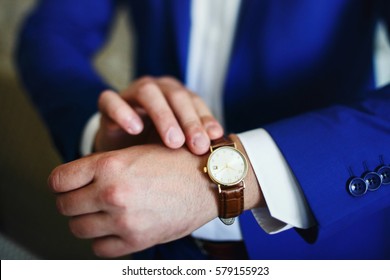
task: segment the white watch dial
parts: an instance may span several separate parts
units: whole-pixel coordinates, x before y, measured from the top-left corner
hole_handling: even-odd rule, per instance
[[[242,180],[245,176],[247,172],[247,162],[245,158],[239,150],[229,146],[221,147],[213,151],[208,160],[207,168],[210,176],[216,183],[223,185],[232,185],[236,184]]]

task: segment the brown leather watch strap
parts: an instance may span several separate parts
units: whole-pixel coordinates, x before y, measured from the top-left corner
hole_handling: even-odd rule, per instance
[[[222,137],[211,141],[211,145],[212,149],[216,149],[223,146],[231,146],[235,147],[235,143],[231,140],[225,136]]]
[[[245,185],[243,179],[241,181],[233,185],[226,185],[216,182],[218,187],[218,207],[219,217],[224,224],[229,225],[233,224],[236,217],[240,215],[243,211],[244,207],[244,193]],[[237,152],[242,153],[236,149],[236,143],[227,137],[222,137],[211,142],[210,149],[212,153],[217,152],[218,148],[229,146],[237,150]],[[243,156],[245,161],[245,156]]]
[[[243,180],[241,182],[235,185],[229,187],[225,186],[220,187],[218,198],[219,200],[218,207],[220,218],[226,219],[235,217],[239,216],[242,212],[244,207],[244,192],[245,186]]]

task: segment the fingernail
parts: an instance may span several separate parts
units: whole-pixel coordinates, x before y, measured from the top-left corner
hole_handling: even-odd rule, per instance
[[[167,134],[167,138],[168,144],[170,144],[175,147],[181,146],[182,145],[184,141],[184,137],[182,133],[178,129],[174,127],[170,127],[168,130]]]
[[[130,119],[129,126],[129,132],[132,134],[137,134],[141,132],[142,131],[142,127],[141,123],[137,120],[136,119],[132,119],[131,121]]]
[[[199,133],[195,135],[193,139],[193,143],[194,147],[201,149],[204,149],[208,147],[210,143],[207,136],[204,135],[200,133]]]
[[[206,130],[207,130],[208,135],[212,137],[213,136],[218,136],[220,135],[216,135],[220,133],[220,129],[219,126],[215,125],[216,124],[212,124],[208,126],[207,126]]]

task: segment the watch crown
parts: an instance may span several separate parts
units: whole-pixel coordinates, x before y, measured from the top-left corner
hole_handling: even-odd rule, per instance
[[[207,173],[207,167],[204,167],[203,170],[204,173]]]

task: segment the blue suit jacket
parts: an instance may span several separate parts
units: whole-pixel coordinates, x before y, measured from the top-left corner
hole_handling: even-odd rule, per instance
[[[356,0],[334,0],[270,1],[242,0],[235,40],[225,85],[224,102],[227,130],[231,132],[239,132],[264,126],[275,140],[297,179],[316,219],[317,227],[307,230],[291,230],[275,235],[268,235],[261,230],[249,211],[240,217],[243,235],[251,259],[390,259],[390,185],[382,185],[379,189],[358,197],[352,196],[348,190],[348,179],[352,176],[360,177],[384,164],[390,165],[390,88],[375,89],[373,70],[373,40],[375,25],[378,19],[390,20],[390,6],[388,1]],[[66,161],[77,157],[81,130],[89,116],[97,110],[96,101],[100,91],[108,87],[95,71],[91,63],[92,57],[106,40],[117,2],[107,0],[42,0],[27,20],[20,37],[17,58],[21,76],[32,98],[49,127],[56,145]],[[129,8],[135,28],[137,42],[136,59],[136,76],[149,75],[172,75],[184,81],[188,54],[190,19],[190,2],[186,0],[145,0],[141,1],[122,1]],[[170,258],[203,258],[186,238],[178,241],[156,247],[148,256]]]

